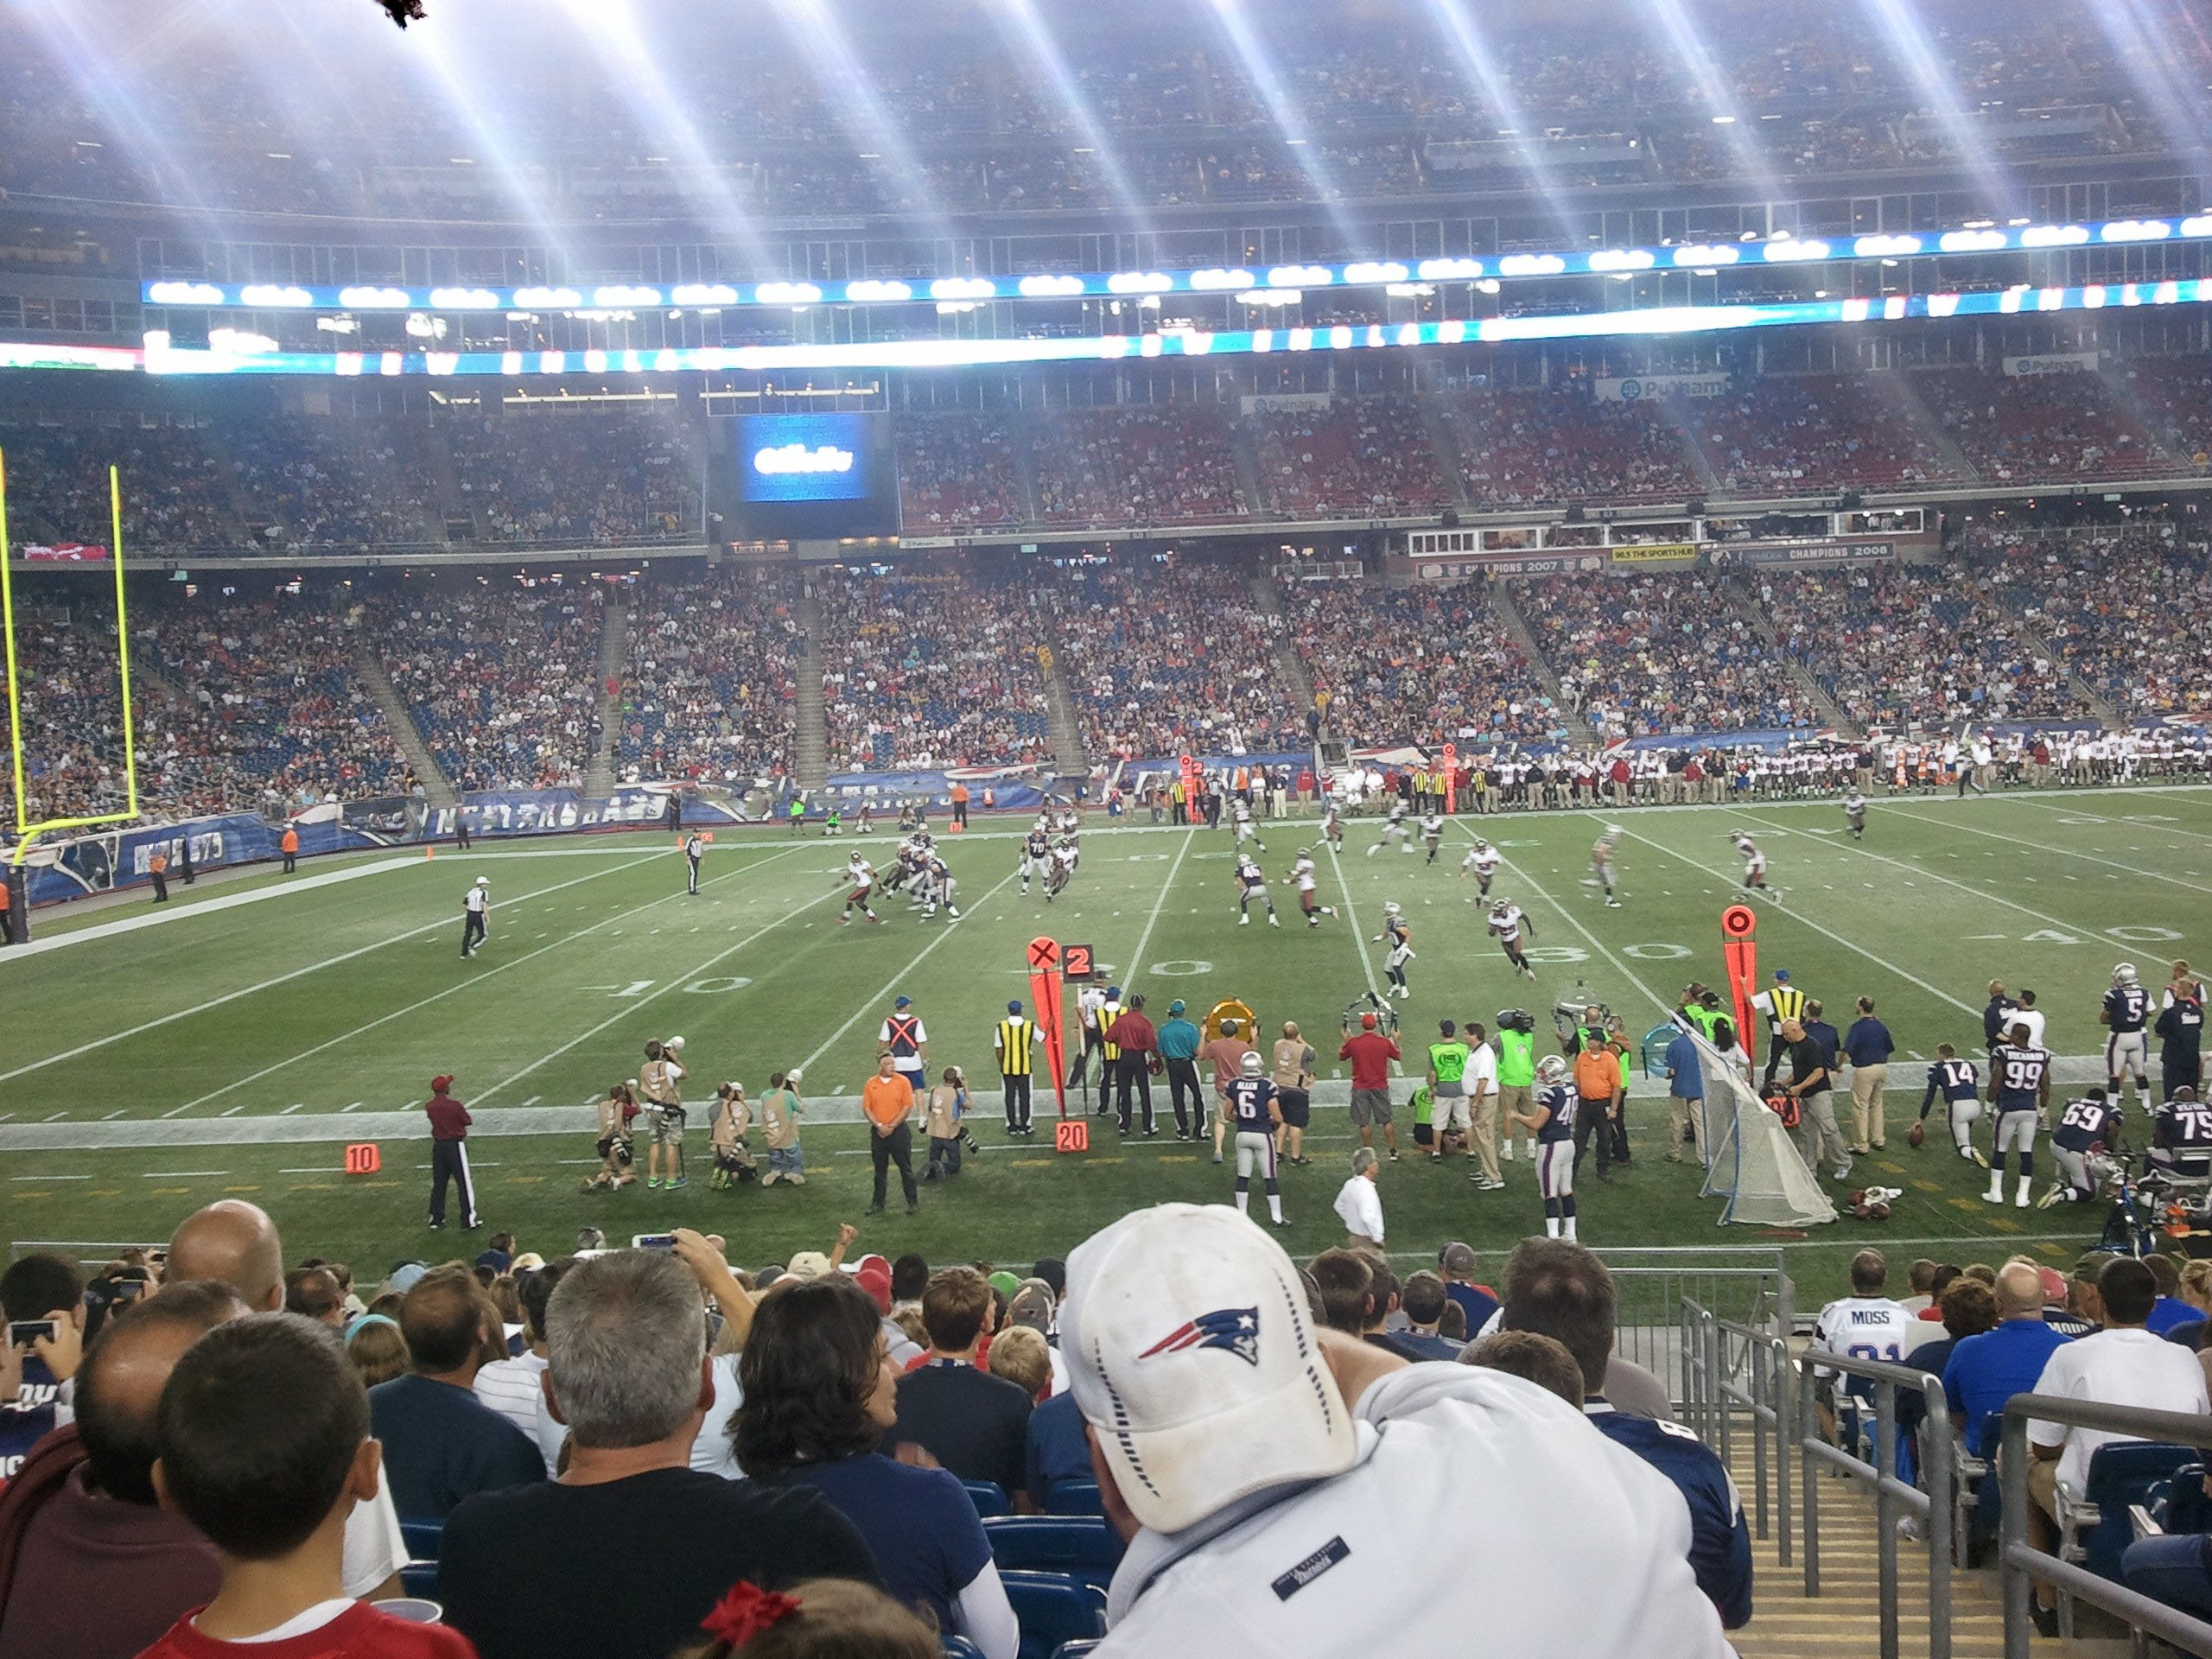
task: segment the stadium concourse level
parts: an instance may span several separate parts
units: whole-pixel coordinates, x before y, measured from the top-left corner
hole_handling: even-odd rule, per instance
[[[597,716],[596,679],[605,624],[603,589],[596,584],[497,585],[485,580],[454,587],[397,585],[371,599],[364,627],[402,700],[413,710],[423,737],[448,779],[463,790],[580,788]]]
[[[1907,43],[1887,30],[1850,31],[1847,46],[1823,10],[1727,0],[1701,10],[1694,53],[1626,0],[1577,9],[1517,7],[1484,22],[1482,74],[1425,6],[1393,0],[1363,16],[1354,44],[1328,8],[1270,11],[1265,67],[1249,65],[1228,31],[1194,30],[1179,6],[1044,7],[1050,74],[976,3],[907,10],[893,20],[860,8],[832,64],[797,30],[762,29],[740,63],[688,49],[681,9],[642,30],[664,78],[648,102],[580,69],[589,47],[556,32],[498,35],[501,97],[461,114],[363,41],[341,31],[328,48],[346,62],[347,98],[278,128],[263,105],[224,95],[261,73],[246,35],[200,27],[175,42],[205,73],[167,76],[154,55],[113,64],[99,95],[78,86],[54,39],[17,13],[0,33],[0,117],[20,138],[0,160],[0,186],[12,194],[302,213],[434,217],[481,213],[503,186],[456,161],[493,150],[531,158],[524,187],[540,210],[641,218],[721,204],[765,216],[1023,210],[1389,197],[1478,189],[1760,179],[1993,160],[2016,164],[2162,151],[2186,135],[2163,133],[2137,78],[2159,71],[2201,85],[2212,68],[2203,34],[2181,26],[2132,51],[2066,0],[1963,4]],[[126,7],[114,20],[117,39],[144,39],[167,13],[149,4],[143,29]],[[850,121],[849,87],[863,76],[871,119]],[[1966,113],[1946,121],[1928,92],[1939,84]]]
[[[986,582],[950,571],[923,576],[887,576],[838,569],[808,575],[823,620],[823,692],[830,772],[1036,764],[1049,759],[1049,720],[1037,649],[1045,638],[1032,595],[1014,581]]]
[[[801,632],[794,609],[800,586],[794,572],[771,569],[754,572],[723,568],[694,581],[642,584],[633,597],[632,626],[626,671],[615,688],[615,761],[625,780],[681,779],[698,784],[747,784],[760,777],[789,775],[792,758]]]

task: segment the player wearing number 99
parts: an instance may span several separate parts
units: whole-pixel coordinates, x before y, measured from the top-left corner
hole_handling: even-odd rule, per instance
[[[1526,1115],[1508,1110],[1503,1115],[1510,1125],[1526,1128],[1535,1137],[1540,1189],[1545,1205],[1547,1236],[1578,1239],[1576,1203],[1573,1193],[1574,1131],[1579,1097],[1570,1085],[1567,1063],[1560,1056],[1548,1056],[1535,1068],[1535,1096],[1533,1109]]]
[[[2032,1044],[2031,1026],[2017,1020],[2009,1027],[2010,1041],[1992,1051],[1988,1096],[1994,1109],[1995,1133],[1991,1164],[1992,1179],[1984,1201],[1994,1204],[2004,1203],[2003,1182],[2006,1151],[2017,1150],[2019,1158],[2016,1206],[2025,1208],[2031,1204],[2034,1141],[2041,1115],[2050,1105],[2050,1052]]]
[[[1276,1134],[1282,1123],[1276,1085],[1265,1076],[1265,1062],[1256,1051],[1246,1052],[1240,1062],[1241,1075],[1225,1084],[1226,1116],[1234,1133],[1236,1169],[1236,1205],[1240,1214],[1249,1213],[1250,1184],[1255,1166],[1261,1171],[1272,1224],[1279,1229],[1289,1225],[1283,1215],[1277,1171]]]

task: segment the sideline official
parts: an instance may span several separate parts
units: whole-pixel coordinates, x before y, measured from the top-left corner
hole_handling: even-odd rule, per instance
[[[1207,1109],[1196,1063],[1201,1043],[1199,1028],[1185,1018],[1185,1002],[1177,998],[1167,1007],[1168,1020],[1158,1029],[1158,1047],[1164,1066],[1179,1137],[1204,1139],[1207,1130]],[[1186,1090],[1189,1096],[1189,1115],[1186,1118],[1185,1098]]]
[[[1142,1012],[1146,1001],[1141,994],[1131,994],[1126,1010],[1116,1014],[1105,1035],[1114,1049],[1118,1132],[1126,1136],[1132,1129],[1132,1090],[1141,1102],[1142,1136],[1152,1139],[1157,1132],[1149,1078],[1158,1038],[1154,1028]]]
[[[1007,1135],[1027,1136],[1033,1132],[1031,1090],[1038,1027],[1026,1017],[1023,1003],[1017,1000],[1007,1002],[1006,1017],[995,1028],[994,1045],[1001,1077]]]
[[[463,959],[469,959],[486,939],[489,901],[489,880],[480,875],[466,893],[464,899],[465,925],[461,954]]]
[[[433,1096],[424,1107],[433,1140],[432,1184],[429,1206],[429,1224],[433,1230],[445,1227],[448,1183],[456,1183],[463,1230],[475,1230],[480,1225],[465,1144],[472,1119],[465,1106],[449,1095],[454,1078],[449,1074],[433,1078]]]

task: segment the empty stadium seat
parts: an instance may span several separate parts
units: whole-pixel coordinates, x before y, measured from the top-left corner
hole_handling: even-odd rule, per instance
[[[1125,1551],[1123,1541],[1101,1516],[1001,1516],[983,1521],[995,1560],[1001,1570],[1025,1570],[1065,1573],[1105,1588]]]
[[[1027,1571],[1001,1571],[1001,1578],[1021,1630],[1020,1659],[1049,1659],[1065,1643],[1103,1637],[1105,1633],[1107,1598],[1103,1589],[1069,1575]]]

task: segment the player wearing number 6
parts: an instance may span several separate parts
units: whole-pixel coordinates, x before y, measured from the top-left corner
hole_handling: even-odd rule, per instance
[[[2009,1028],[2010,1041],[1992,1051],[1988,1096],[1995,1110],[1995,1130],[1990,1189],[1982,1196],[1987,1203],[2003,1204],[2003,1181],[2006,1151],[2016,1148],[2018,1154],[2018,1208],[2030,1205],[2034,1142],[2041,1116],[2050,1104],[2050,1052],[2032,1044],[2031,1026],[2017,1020]]]

